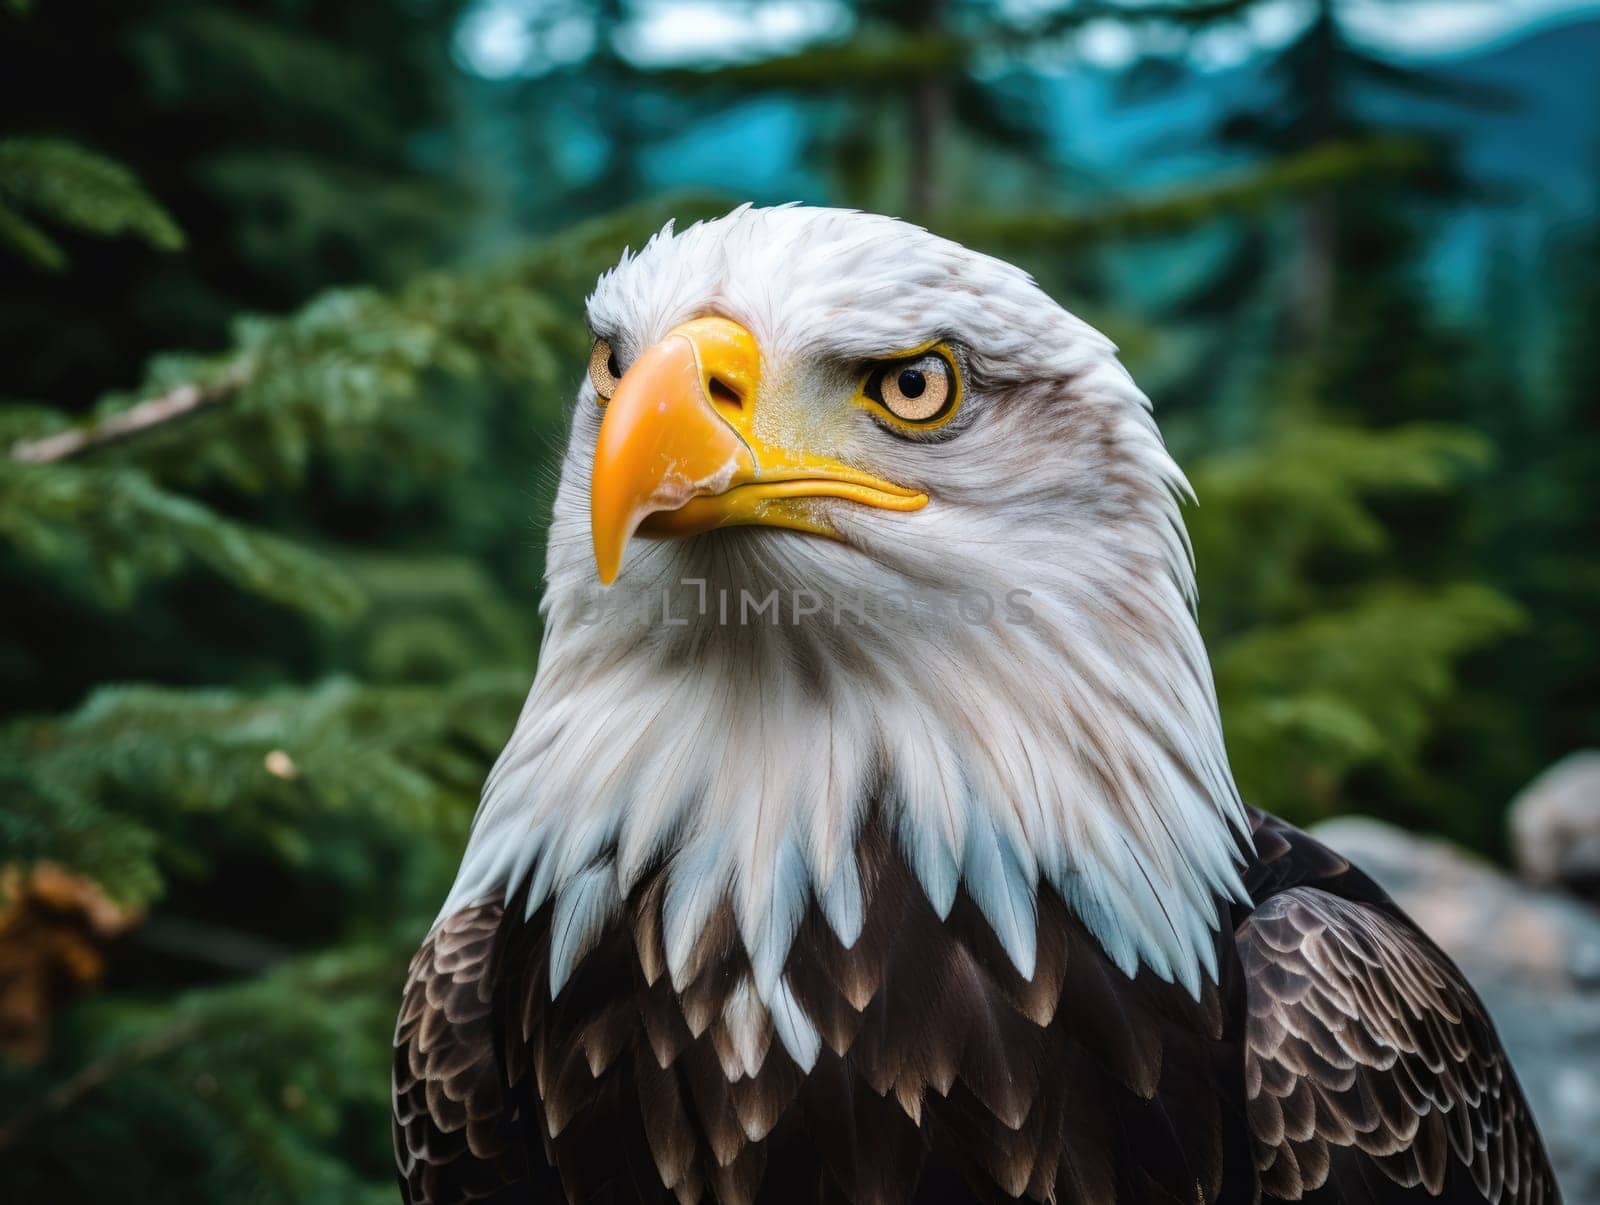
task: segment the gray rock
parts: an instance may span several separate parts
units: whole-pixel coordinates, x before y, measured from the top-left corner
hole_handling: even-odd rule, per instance
[[[1584,750],[1561,759],[1532,782],[1513,800],[1510,811],[1511,838],[1520,873],[1531,882],[1548,885],[1559,884],[1590,898],[1600,897],[1600,751]]]
[[[1351,817],[1324,822],[1313,830],[1316,836],[1362,867],[1450,954],[1481,995],[1503,1039],[1541,1127],[1568,1205],[1600,1205],[1600,911],[1568,896],[1524,885],[1450,844],[1417,836],[1377,820]]]

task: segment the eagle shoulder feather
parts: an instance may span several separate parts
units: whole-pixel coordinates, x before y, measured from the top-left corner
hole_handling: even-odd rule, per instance
[[[1257,814],[1259,861],[1251,878],[1260,901],[1234,932],[1247,1006],[1244,1047],[1247,1112],[1263,1195],[1283,1201],[1318,1200],[1325,1186],[1340,1199],[1373,1199],[1374,1169],[1396,1188],[1425,1190],[1428,1196],[1505,1205],[1543,1205],[1560,1199],[1527,1104],[1483,1004],[1450,960],[1366,876],[1319,843],[1275,819]]]
[[[526,1157],[513,1106],[509,1108],[493,1035],[495,1021],[491,965],[504,914],[498,899],[456,911],[441,921],[424,941],[411,962],[395,1035],[392,1079],[393,1135],[398,1173],[406,1200],[416,1205],[447,1205],[467,1201],[507,1201],[525,1199]]]

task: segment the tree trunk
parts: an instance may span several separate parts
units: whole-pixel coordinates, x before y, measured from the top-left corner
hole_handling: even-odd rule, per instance
[[[1335,282],[1338,226],[1338,202],[1332,190],[1313,193],[1297,212],[1297,242],[1284,327],[1289,350],[1299,352],[1315,348],[1322,342],[1332,311]],[[1308,90],[1309,112],[1307,125],[1302,134],[1307,148],[1319,147],[1337,135],[1346,98],[1341,95],[1343,82],[1340,72],[1342,37],[1333,0],[1318,0],[1311,28],[1306,35],[1311,56],[1305,81]]]
[[[1313,348],[1321,343],[1330,318],[1336,269],[1337,206],[1331,194],[1324,192],[1310,197],[1300,208],[1297,215],[1297,245],[1290,284],[1286,320],[1286,337],[1290,348],[1297,351]]]
[[[909,214],[924,218],[933,212],[939,203],[938,148],[945,129],[948,106],[947,86],[943,77],[937,70],[923,75],[918,79],[911,99],[908,136],[908,173],[906,199]],[[912,6],[914,31],[925,36],[937,34],[942,28],[943,0],[926,0]]]

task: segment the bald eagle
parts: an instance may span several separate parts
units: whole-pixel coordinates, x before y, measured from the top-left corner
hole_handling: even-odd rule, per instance
[[[454,888],[412,964],[395,1038],[393,1138],[408,1202],[1064,1202],[1558,1202],[1559,1194],[1526,1102],[1483,1005],[1446,956],[1361,871],[1305,834],[1241,802],[1227,760],[1207,657],[1193,616],[1194,576],[1180,506],[1189,488],[1109,340],[1053,302],[1023,271],[890,218],[823,208],[743,209],[677,233],[670,226],[601,277],[586,307],[594,341],[550,522],[542,656],[523,714],[488,780]]]

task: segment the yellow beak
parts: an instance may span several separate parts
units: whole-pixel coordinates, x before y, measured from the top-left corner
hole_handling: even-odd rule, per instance
[[[732,525],[768,525],[834,536],[816,499],[840,498],[883,509],[911,512],[926,504],[928,496],[804,450],[769,445],[755,434],[760,388],[760,354],[754,337],[740,324],[714,316],[684,323],[639,357],[623,376],[606,406],[596,446],[591,489],[592,533],[599,580],[610,585],[619,572],[626,545],[635,532],[656,537],[684,536]]]

